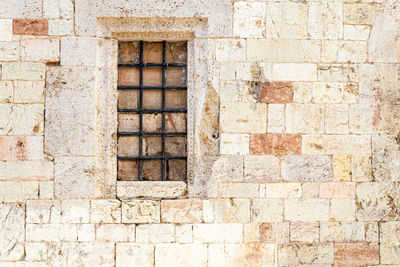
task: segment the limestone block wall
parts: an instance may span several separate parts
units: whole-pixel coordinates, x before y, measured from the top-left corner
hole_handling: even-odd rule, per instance
[[[330,266],[391,267],[400,266],[400,4],[397,0],[152,0],[141,1],[127,0],[0,0],[0,266],[13,267],[69,266],[212,267],[258,267],[279,266],[326,267]],[[121,183],[116,180],[116,113],[117,41],[139,39],[189,40],[189,159],[187,183]]]

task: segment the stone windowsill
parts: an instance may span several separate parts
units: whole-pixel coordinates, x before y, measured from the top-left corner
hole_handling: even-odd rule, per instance
[[[117,181],[117,197],[121,200],[128,200],[136,198],[148,198],[152,199],[171,198],[177,198],[185,195],[187,191],[187,184],[182,181]]]

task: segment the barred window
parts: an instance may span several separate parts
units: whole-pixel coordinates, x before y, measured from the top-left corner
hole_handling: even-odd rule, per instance
[[[187,70],[187,42],[157,42],[133,41],[133,42],[119,42],[118,75],[118,145],[117,149],[118,169],[118,180],[129,181],[185,181],[187,174]]]

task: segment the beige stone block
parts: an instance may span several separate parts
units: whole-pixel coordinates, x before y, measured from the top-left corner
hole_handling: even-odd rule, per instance
[[[160,202],[156,201],[146,200],[134,200],[122,203],[122,223],[155,223],[160,222]]]
[[[343,65],[331,64],[319,64],[318,67],[318,81],[329,82],[340,82],[344,80],[343,67]],[[328,51],[324,50],[325,53]],[[325,46],[326,42],[324,42]],[[323,48],[326,49],[326,47]],[[324,55],[327,56],[326,54]]]
[[[298,39],[307,37],[307,7],[301,3],[289,2],[276,2],[278,3],[268,2],[266,9],[266,38],[294,38]]]
[[[308,12],[308,30],[309,36],[313,39],[338,39],[342,38],[343,34],[343,17],[342,12],[343,4],[339,2],[328,1],[326,2],[311,2]]]
[[[44,80],[45,76],[45,64],[37,62],[11,62],[7,63],[2,63],[2,79],[5,80]]]
[[[399,181],[400,165],[400,155],[399,144],[397,141],[397,137],[393,136],[385,135],[377,135],[373,136],[372,143],[372,168],[373,176],[376,181]]]
[[[355,40],[364,41],[368,40],[370,33],[371,26],[359,25],[344,25],[344,40]]]
[[[400,264],[400,256],[398,250],[399,250],[400,242],[399,234],[400,230],[400,222],[386,222],[381,224],[380,239],[380,255],[382,264]]]
[[[193,226],[190,224],[182,224],[180,225],[176,224],[175,227],[176,242],[179,243],[192,243],[193,241]]]
[[[214,221],[214,201],[212,200],[203,200],[203,221],[206,223],[210,223]]]
[[[277,63],[272,65],[272,76],[273,80],[280,81],[316,81],[317,77],[317,67],[315,64],[303,63],[305,64],[287,63]]]
[[[320,230],[321,242],[355,242],[359,241],[360,242],[365,241],[365,236],[364,223],[357,222],[353,223],[329,222],[322,222],[320,226]]]
[[[249,154],[249,138],[250,140],[249,134],[239,134],[221,133],[220,138],[221,138],[220,145],[220,152],[221,154],[234,155],[244,155]]]
[[[0,182],[0,202],[24,202],[28,199],[37,199],[39,192],[38,193],[39,187],[37,181],[26,181],[22,182]]]
[[[141,224],[143,225],[138,225],[136,228],[136,242],[141,243],[171,243],[175,241],[175,229],[173,224]]]
[[[68,252],[70,244],[66,243],[63,243],[56,242],[52,243],[48,243],[48,264],[55,266],[60,265],[68,265],[67,259],[68,255]]]
[[[97,43],[97,39],[93,37],[61,37],[61,58],[60,65],[85,66],[96,66],[96,57]]]
[[[192,265],[194,263],[200,267],[207,267],[207,246],[203,244],[157,244],[155,248],[155,267],[183,267]]]
[[[260,223],[249,223],[244,225],[244,243],[256,243],[260,242]]]
[[[42,199],[53,199],[54,197],[54,182],[52,181],[40,181],[39,184],[39,192],[40,196],[38,196]]]
[[[69,19],[73,18],[74,12],[74,4],[72,0],[44,0],[43,3],[44,18],[58,18]]]
[[[371,137],[366,135],[324,135],[320,136],[310,135],[305,135],[302,139],[302,144],[303,154],[341,154],[360,155],[371,154]]]
[[[285,128],[285,106],[282,104],[269,104],[268,107],[268,128],[267,132],[270,133],[283,133]]]
[[[367,182],[371,181],[372,177],[372,160],[371,155],[358,155],[356,156],[352,156],[351,161],[351,172],[352,180],[355,182]]]
[[[253,198],[258,197],[259,193],[259,185],[257,184],[245,183],[223,183],[219,184],[218,192],[218,196],[223,197],[232,198],[236,197],[241,198]]]
[[[60,40],[58,39],[46,37],[23,37],[21,40],[21,59],[24,61],[45,61],[56,62],[60,60]]]
[[[339,47],[340,42],[336,40],[324,40],[322,41],[321,60],[323,62],[330,62],[328,63],[336,62],[337,60],[338,53]]]
[[[0,61],[18,61],[20,58],[20,46],[18,42],[0,42]]]
[[[323,105],[319,104],[288,104],[286,107],[286,131],[289,133],[322,133],[324,129],[324,109]]]
[[[367,61],[368,57],[368,51],[367,42],[363,41],[344,41],[339,43],[337,58],[337,62],[346,63],[350,62],[353,63],[363,63]]]
[[[216,60],[219,61],[245,61],[246,59],[246,40],[244,39],[217,39],[215,43],[216,49],[215,56],[216,54]]]
[[[398,183],[392,182],[374,182],[372,183],[361,183],[357,185],[356,190],[357,207],[356,213],[356,217],[358,221],[391,221],[398,220],[399,216],[399,205],[400,193]]]
[[[250,223],[250,200],[246,199],[219,199],[214,202],[214,223]]]
[[[0,135],[43,135],[43,128],[44,104],[30,104],[26,105],[18,104],[15,105],[11,104],[0,104]]]
[[[329,134],[348,134],[349,132],[349,106],[346,104],[330,104],[325,106],[325,132]]]
[[[305,264],[309,264],[309,266],[324,266],[325,263],[328,266],[334,263],[334,249],[333,244],[305,244],[303,245],[292,244],[288,245],[283,245],[278,248],[278,259],[279,263],[283,266],[300,266]]]
[[[271,80],[271,69],[272,65],[271,63],[255,62],[247,62],[243,63],[235,63],[236,80],[240,80],[245,81],[241,89],[242,91],[239,100],[241,101],[246,100],[243,102],[257,102],[257,91],[253,85],[252,87],[252,82],[256,81],[260,81],[264,79]]]
[[[312,93],[312,89],[313,85],[311,82],[294,82],[293,84],[292,82],[293,92],[293,102],[298,103],[307,103],[311,102]]]
[[[49,242],[72,241],[77,241],[77,228],[75,224],[26,224],[26,241],[39,242],[43,242],[45,241]]]
[[[0,261],[16,261],[21,260],[24,256],[25,228],[24,225],[25,224],[24,220],[25,216],[24,206],[20,205],[8,204],[0,204],[0,220],[1,224],[0,233]]]
[[[238,81],[238,79],[235,81],[224,81],[220,82],[220,102],[236,102],[257,103],[257,93],[254,87],[249,81]],[[239,70],[242,72],[236,74],[241,78],[247,78],[247,69],[245,70]],[[257,77],[259,77],[258,75],[257,73]],[[249,78],[252,79],[254,78]]]
[[[195,223],[202,222],[202,201],[199,199],[189,199],[185,200],[161,200],[161,223]]]
[[[241,243],[243,240],[243,224],[233,223],[227,224],[193,224],[193,232],[194,242],[211,243]]]
[[[125,182],[121,181],[117,181],[117,197],[123,200],[127,200],[139,197],[164,198],[174,198],[185,195],[187,188],[187,183],[180,181],[170,181],[166,182],[160,181],[140,181],[136,182],[132,181]]]
[[[254,38],[259,38],[264,37],[265,33],[265,20],[266,14],[265,3],[259,2],[234,2],[234,16],[233,31],[235,36],[247,38],[251,37]]]
[[[349,182],[329,182],[327,183],[321,183],[320,186],[320,198],[355,198],[355,183]]]
[[[301,192],[302,194],[301,188],[301,184],[299,183],[271,183],[269,184],[265,184],[265,197],[268,198],[297,198],[301,197]]]
[[[301,49],[302,55],[302,60],[305,62],[320,62],[322,46],[321,48],[321,41],[319,40],[302,40],[301,43],[302,51]]]
[[[15,81],[14,83],[13,81],[14,97],[14,103],[44,103],[45,82],[43,81]]]
[[[255,199],[252,201],[251,208],[251,221],[256,222],[282,222],[283,220],[283,211],[284,207],[283,200],[281,199]]]
[[[222,156],[217,159],[214,163],[212,167],[212,177],[217,181],[230,181],[239,182],[243,181],[243,158],[240,156]]]
[[[347,222],[351,222],[355,220],[355,213],[356,205],[354,200],[352,199],[331,199],[330,212],[330,220],[332,221]]]
[[[293,221],[311,222],[322,221],[329,221],[329,201],[322,199],[297,199],[293,198],[291,199],[286,199],[285,202],[284,217],[286,220]]]
[[[120,223],[121,221],[121,202],[118,200],[92,200],[91,203],[91,223]]]
[[[73,20],[55,19],[50,19],[49,22],[49,35],[52,36],[62,36],[73,35],[74,33],[74,25]]]
[[[257,243],[255,244],[215,244],[209,245],[208,250],[209,257],[208,262],[208,267],[239,267],[243,266],[266,267],[273,267],[275,262],[276,244],[263,244]]]
[[[318,156],[296,155],[289,155],[287,156],[283,156],[281,164],[282,172],[282,178],[287,181],[294,181],[298,180],[305,181],[326,181],[331,180],[333,176],[332,165],[332,160],[330,156]]]
[[[150,244],[143,244],[121,243],[116,243],[116,267],[123,267],[131,265],[145,267],[154,267],[154,245]]]
[[[46,243],[36,242],[28,242],[30,243],[26,243],[25,252],[26,255],[25,258],[26,261],[46,261],[47,259],[47,245]]]
[[[311,198],[318,198],[319,196],[319,184],[321,183],[316,183],[316,182],[314,183],[303,183],[302,186],[302,198],[306,199]]]
[[[101,224],[96,226],[96,241],[99,242],[134,242],[135,240],[135,225],[133,224]]]
[[[351,177],[352,173],[351,168],[351,157],[348,155],[334,155],[333,158],[333,166],[334,180],[337,181],[351,181]]]
[[[249,39],[247,42],[247,60],[252,61],[279,62],[301,62],[301,42],[298,40],[293,40],[287,39],[283,40],[277,39]]]
[[[49,180],[53,178],[53,163],[48,161],[10,161],[4,162],[0,161],[0,168],[2,172],[0,180],[10,180],[14,181],[21,180]]]
[[[290,241],[292,242],[311,243],[315,243],[319,242],[319,223],[311,223],[293,222],[291,223],[290,224]]]
[[[12,29],[12,23],[13,23],[12,19],[0,19],[0,41],[12,41],[12,34],[13,36]]]
[[[371,222],[369,223],[365,223],[365,241],[368,242],[379,242],[379,237],[380,227],[378,223],[376,222]]]
[[[374,4],[362,3],[354,3],[349,4],[344,4],[343,7],[343,22],[347,24],[359,24],[370,25],[373,23],[377,13],[379,5]]]
[[[61,216],[62,212],[61,205],[61,201],[57,200],[28,200],[26,203],[26,222],[29,223],[43,224],[48,223],[61,223]]]
[[[280,178],[280,159],[272,155],[249,155],[244,157],[244,181],[251,182],[258,182],[275,181]]]
[[[326,82],[319,82],[314,84],[312,93],[313,97],[312,98],[313,102],[330,103],[356,103],[358,99],[358,87],[354,84],[348,83]]]
[[[93,224],[78,224],[77,227],[78,242],[95,242],[96,236],[96,232],[95,225]]]
[[[0,103],[9,103],[13,101],[13,85],[11,81],[0,81]]]
[[[259,104],[251,103],[221,103],[220,120],[220,127],[223,132],[236,133],[265,133],[267,129],[267,105],[258,103]]]
[[[219,65],[219,74],[220,80],[235,80],[235,64],[233,64],[229,62],[221,62]],[[230,83],[225,83],[228,84]],[[233,83],[232,81],[231,83]],[[221,91],[221,88],[220,89]]]
[[[67,158],[56,158],[54,170],[55,196],[62,199],[65,198],[91,198],[94,194],[94,165],[93,158],[85,157],[69,157]]]
[[[114,265],[115,255],[114,248],[115,248],[114,244],[110,243],[73,243],[68,250],[68,265],[75,266],[80,266],[78,265],[87,266],[93,266],[106,267]]]
[[[62,222],[65,223],[89,223],[90,221],[90,205],[89,200],[63,200],[62,203]]]

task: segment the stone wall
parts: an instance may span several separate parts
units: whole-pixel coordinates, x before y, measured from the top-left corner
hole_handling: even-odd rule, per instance
[[[397,0],[253,0],[244,1],[154,0],[139,1],[95,0],[2,0],[0,7],[0,266],[15,267],[49,266],[254,267],[283,266],[321,267],[336,266],[391,267],[400,266],[400,4]],[[117,41],[134,39],[189,40],[189,156],[188,183],[120,183],[116,181],[116,113]]]

